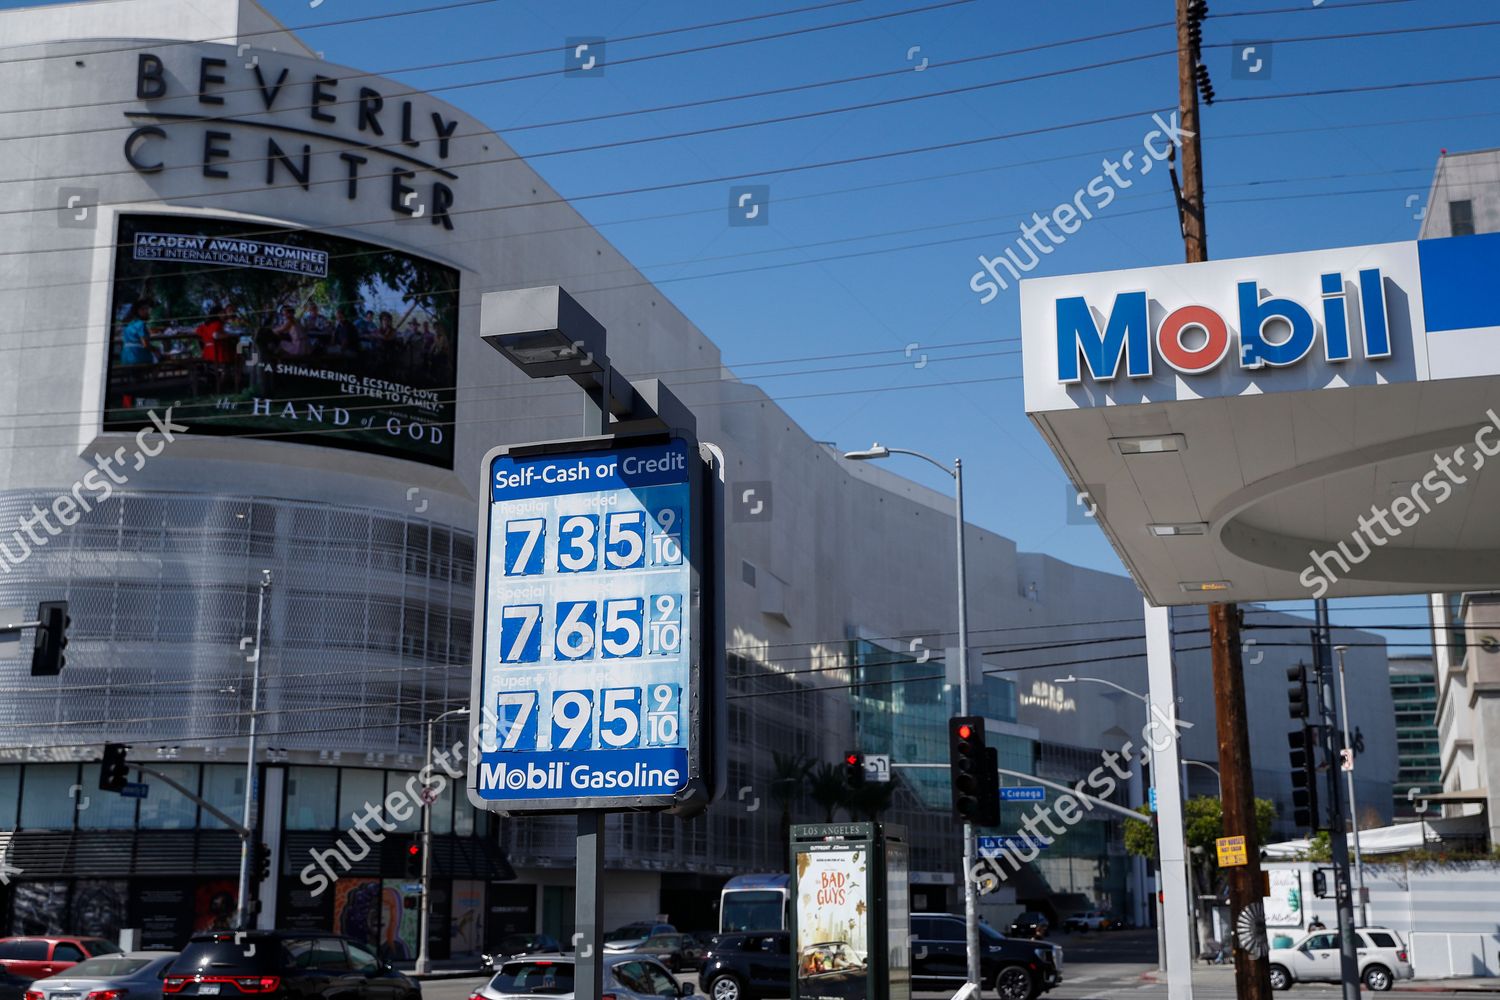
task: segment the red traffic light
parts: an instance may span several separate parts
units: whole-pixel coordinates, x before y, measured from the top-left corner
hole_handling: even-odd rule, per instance
[[[970,738],[972,734],[972,730],[970,726],[966,724],[963,724],[958,727],[957,732],[959,737],[966,740]]]
[[[415,857],[419,854],[421,849],[419,845],[414,843],[408,845],[407,850],[408,855]]]
[[[858,765],[860,762],[859,755],[855,753],[846,754],[846,763],[851,766]]]

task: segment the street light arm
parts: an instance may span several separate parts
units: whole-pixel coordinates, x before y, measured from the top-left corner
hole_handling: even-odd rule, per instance
[[[1054,679],[1053,683],[1059,684],[1068,683],[1074,683],[1086,681],[1103,684],[1114,689],[1139,700],[1149,705],[1150,700],[1147,695],[1133,691],[1107,679],[1088,676],[1077,676],[1069,675],[1068,677]]]
[[[902,454],[922,459],[942,470],[952,478],[956,478],[956,473],[952,464],[945,463],[924,453],[913,450],[886,446],[886,450],[892,454]]]

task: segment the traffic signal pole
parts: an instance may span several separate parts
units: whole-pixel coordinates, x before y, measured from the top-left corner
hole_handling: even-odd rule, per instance
[[[245,792],[243,808],[243,828],[252,832],[256,827],[255,812],[257,801],[257,763],[256,756],[261,647],[265,598],[271,583],[271,570],[263,569],[258,595],[254,652],[252,656],[252,684],[247,737]],[[239,877],[237,921],[240,930],[250,929],[250,894],[253,841],[253,834],[243,838]]]
[[[969,678],[965,530],[962,461],[956,458],[953,466],[955,485],[958,641],[960,716],[969,716]],[[979,935],[977,885],[974,875],[975,836],[973,823],[966,821],[963,826],[962,877],[964,892],[967,966],[966,980],[977,987],[981,987],[981,959]]]
[[[1341,982],[1345,1000],[1359,1000],[1360,984],[1350,873],[1350,867],[1340,784],[1333,704],[1330,631],[1326,599],[1316,599],[1316,640],[1314,644],[1314,669],[1318,699],[1319,735],[1327,764],[1327,781],[1328,827],[1335,880],[1335,896],[1340,945]]]

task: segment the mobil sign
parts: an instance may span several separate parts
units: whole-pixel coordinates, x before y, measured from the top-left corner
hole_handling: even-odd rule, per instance
[[[1500,321],[1500,234],[1377,245],[1030,280],[1021,283],[1021,303],[1027,406],[1028,412],[1459,377],[1473,370],[1474,352],[1495,353],[1496,333]]]

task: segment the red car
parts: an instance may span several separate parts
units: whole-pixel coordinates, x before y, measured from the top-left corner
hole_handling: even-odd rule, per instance
[[[115,944],[101,938],[68,936],[52,937],[0,937],[0,968],[14,975],[30,979],[43,979],[61,972],[89,958],[122,952]]]

